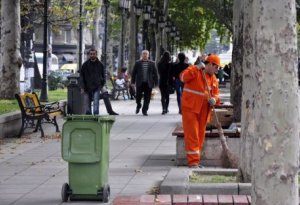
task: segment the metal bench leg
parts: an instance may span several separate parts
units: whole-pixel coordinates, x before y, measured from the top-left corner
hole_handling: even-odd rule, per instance
[[[20,131],[18,137],[20,138],[22,135],[24,131],[25,120],[22,118],[22,122]]]
[[[39,124],[41,124],[41,120],[39,119],[38,118],[37,123],[35,129],[33,132],[37,132],[39,127]]]
[[[41,137],[44,138],[44,132],[42,126],[41,120],[38,121],[38,122],[41,132]]]

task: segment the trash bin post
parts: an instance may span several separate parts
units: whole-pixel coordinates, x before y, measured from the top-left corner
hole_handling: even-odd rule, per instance
[[[69,83],[67,87],[68,88],[67,111],[68,114],[85,114],[84,103],[84,94],[81,93],[80,83],[79,82],[79,77],[80,79],[79,73],[76,73],[69,76],[68,77]]]

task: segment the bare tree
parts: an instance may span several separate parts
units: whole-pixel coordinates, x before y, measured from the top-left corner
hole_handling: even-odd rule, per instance
[[[257,205],[295,205],[299,203],[298,194],[298,172],[299,150],[299,99],[296,64],[297,60],[297,41],[295,0],[276,1],[268,0],[252,0],[250,1],[245,1],[246,7],[245,19],[250,19],[244,22],[244,32],[248,34],[244,38],[244,43],[245,53],[248,49],[250,51],[244,55],[249,55],[249,58],[245,58],[244,79],[243,85],[252,89],[243,89],[242,115],[243,121],[248,123],[241,129],[246,129],[247,137],[253,138],[252,183],[252,204]]]
[[[136,15],[134,12],[134,5],[136,4],[136,0],[132,0],[131,3],[130,11],[129,28],[129,56],[128,69],[128,73],[131,73],[132,70],[137,57],[136,56],[136,41],[137,25],[137,20]]]
[[[95,47],[98,52],[98,58],[101,59],[102,52],[101,47],[102,49],[102,43],[100,37],[100,23],[102,18],[103,20],[103,16],[101,14],[101,10],[102,0],[98,0],[99,6],[95,9],[94,16],[94,27],[92,31],[93,46]]]
[[[19,92],[19,88],[20,70],[22,64],[22,60],[20,52],[20,31],[21,33],[20,24],[20,0],[1,0],[1,43],[0,66],[0,82],[2,82],[0,88],[0,98],[5,99],[14,99],[14,94]]]

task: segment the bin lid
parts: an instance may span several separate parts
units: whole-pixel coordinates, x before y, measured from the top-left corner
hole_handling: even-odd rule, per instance
[[[90,121],[105,122],[109,121],[113,122],[115,121],[115,117],[111,116],[107,116],[93,115],[67,115],[64,119],[67,121],[78,121],[76,120],[83,121]]]

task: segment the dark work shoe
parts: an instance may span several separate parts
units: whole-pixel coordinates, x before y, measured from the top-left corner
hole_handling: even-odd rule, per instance
[[[198,167],[201,168],[206,168],[202,165],[200,163]]]
[[[136,109],[136,114],[138,114],[140,110],[140,108],[138,106]]]
[[[119,115],[119,114],[113,111],[108,113],[110,114],[108,115]]]
[[[147,112],[143,112],[144,117],[145,116],[148,116]]]
[[[163,110],[162,113],[162,115],[164,115],[168,112],[164,110]]]

